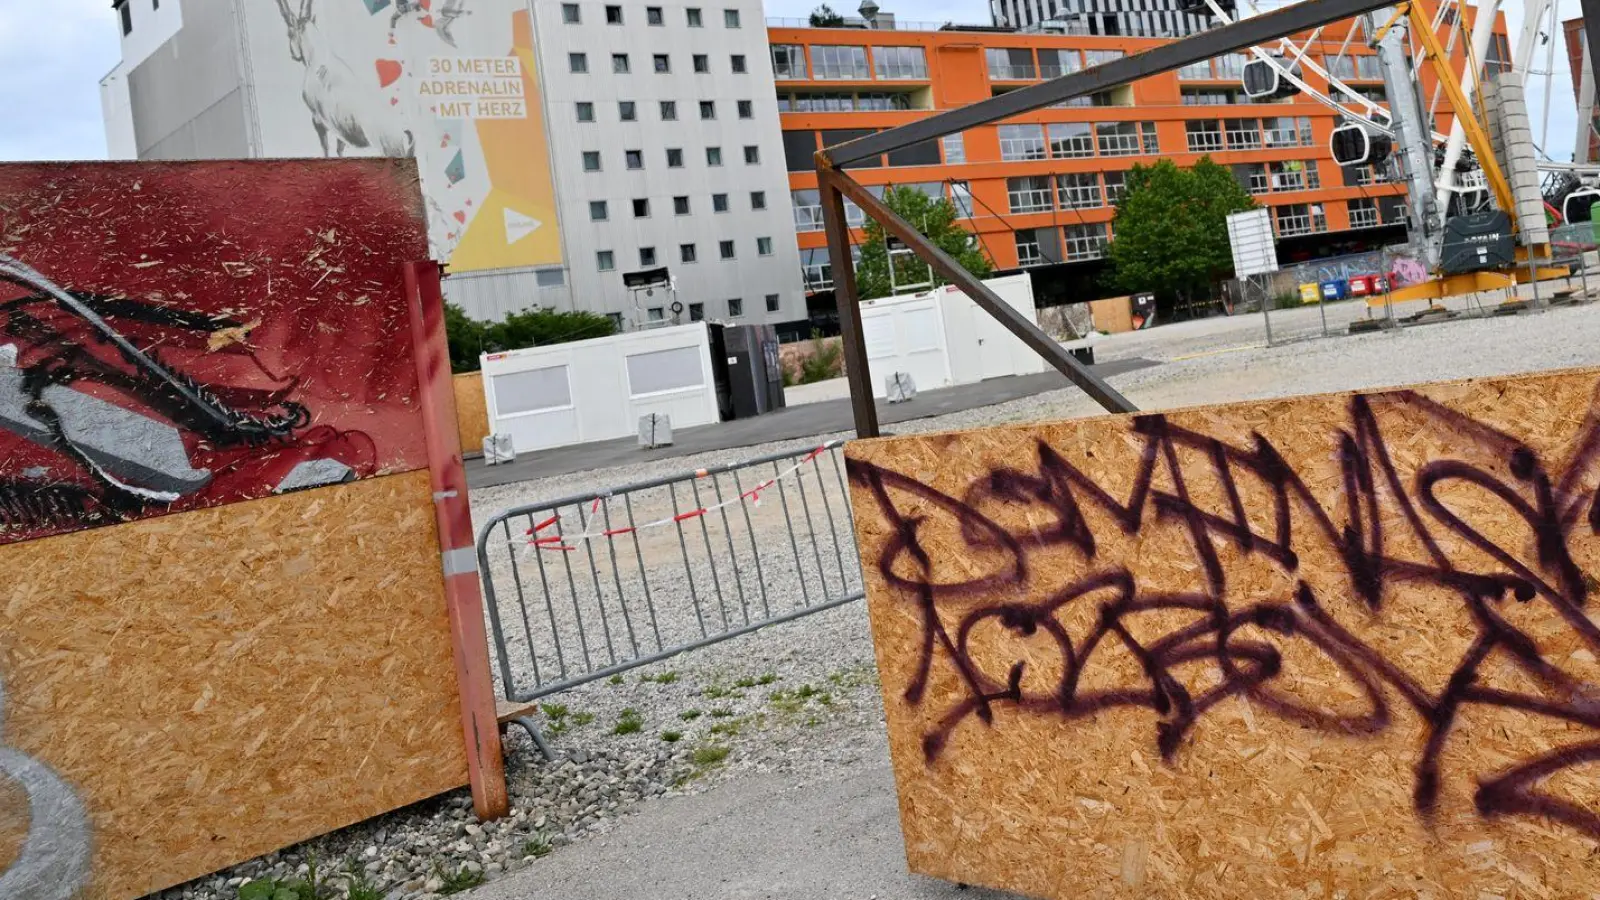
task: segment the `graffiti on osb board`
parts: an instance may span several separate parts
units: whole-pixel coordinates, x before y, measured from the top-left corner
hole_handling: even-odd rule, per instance
[[[1331,430],[1315,464],[1338,469],[1313,480],[1265,436],[1226,440],[1157,415],[1135,416],[1108,443],[1124,442],[1135,465],[1101,463],[1034,437],[1024,460],[1016,453],[954,490],[939,490],[880,461],[849,460],[859,521],[878,516],[862,545],[863,561],[916,619],[916,660],[901,696],[911,708],[924,709],[936,666],[958,687],[922,718],[921,751],[927,767],[941,766],[962,730],[997,728],[1000,709],[1093,731],[1101,713],[1119,709],[1148,713],[1150,750],[1172,765],[1219,704],[1232,698],[1311,733],[1361,739],[1399,728],[1425,735],[1411,762],[1411,802],[1421,819],[1433,817],[1444,782],[1466,784],[1480,818],[1537,817],[1600,838],[1600,812],[1546,780],[1600,759],[1600,685],[1581,669],[1600,654],[1600,630],[1587,613],[1600,584],[1575,561],[1600,532],[1600,404],[1591,399],[1576,435],[1558,452],[1539,452],[1517,437],[1412,390],[1348,398],[1344,422]],[[1482,770],[1451,771],[1452,749],[1474,740],[1460,722],[1471,709],[1506,710],[1565,725],[1571,734],[1555,749],[1535,748]],[[1417,658],[1362,633],[1372,623],[1393,617],[1396,598],[1425,591],[1448,598],[1460,645],[1441,642],[1427,672],[1417,671]],[[1447,450],[1415,458],[1419,432]],[[1314,680],[1295,667],[1309,658],[1319,660]],[[1409,425],[1399,445],[1388,436],[1397,421]],[[1139,547],[1159,563],[1109,547]],[[1554,632],[1564,641],[1559,654],[1545,653]],[[1425,622],[1446,631],[1442,609]],[[1303,569],[1313,554],[1320,572]]]
[[[0,544],[424,467],[426,450],[416,428],[415,377],[399,260],[425,258],[421,221],[403,168],[379,162],[335,164],[0,166]],[[318,216],[295,198],[349,196],[349,206],[328,211],[326,227],[305,227]]]
[[[8,868],[0,865],[0,896],[20,900],[71,900],[87,880],[91,855],[88,819],[84,806],[72,788],[47,765],[4,744],[4,733],[0,729],[0,777],[11,782],[25,794],[28,824],[18,853]],[[0,682],[0,723],[4,722],[5,700],[4,685]]]

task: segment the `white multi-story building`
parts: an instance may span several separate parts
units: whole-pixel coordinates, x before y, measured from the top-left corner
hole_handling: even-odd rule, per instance
[[[761,4],[747,0],[659,0],[650,4],[533,0],[540,68],[544,82],[552,159],[571,284],[576,297],[603,297],[606,310],[634,307],[645,322],[671,317],[673,300],[684,304],[683,318],[782,323],[806,318],[770,54]],[[625,291],[621,273],[668,268],[677,290]]]
[[[772,69],[761,5],[753,0],[717,0],[713,5],[491,0],[121,0],[113,10],[123,33],[123,62],[101,82],[109,148],[113,157],[149,159],[414,155],[420,170],[434,257],[448,266],[447,296],[478,318],[494,319],[527,307],[578,309],[612,315],[628,328],[701,318],[739,323],[797,323],[807,316],[788,196]],[[629,289],[651,271],[660,282]]]

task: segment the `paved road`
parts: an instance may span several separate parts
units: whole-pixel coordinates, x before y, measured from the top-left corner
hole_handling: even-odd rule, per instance
[[[481,459],[467,460],[469,488],[482,488],[553,476],[688,455],[708,451],[848,431],[854,424],[849,398],[791,407],[762,417],[675,430],[675,445],[648,451],[639,449],[635,437],[571,446],[524,454],[511,464],[489,467]],[[1070,386],[1066,378],[1056,371],[1033,375],[1009,377],[923,392],[911,403],[878,405],[881,424],[886,425],[1001,403]],[[1127,358],[1090,367],[1103,378],[1158,364],[1144,358]]]
[[[740,778],[700,795],[648,803],[605,836],[585,840],[465,895],[475,900],[766,900],[1020,900],[1016,895],[966,888],[906,873],[892,774],[886,761],[797,787],[776,776]]]

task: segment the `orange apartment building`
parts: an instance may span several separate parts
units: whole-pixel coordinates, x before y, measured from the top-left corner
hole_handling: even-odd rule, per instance
[[[1405,188],[1370,169],[1344,170],[1332,160],[1328,138],[1339,122],[1330,109],[1302,95],[1273,102],[1249,102],[1240,85],[1244,54],[1232,54],[1096,95],[888,155],[878,166],[853,168],[854,176],[868,186],[907,185],[952,198],[998,270],[1029,269],[1042,305],[1114,294],[1102,281],[1104,247],[1113,236],[1114,205],[1130,168],[1165,158],[1187,167],[1204,155],[1231,168],[1260,204],[1272,208],[1283,263],[1402,243]],[[984,99],[1162,43],[1163,39],[1017,32],[1005,29],[891,22],[876,28],[768,27],[797,234],[808,292],[823,300],[833,284],[811,156],[818,148]],[[1359,25],[1348,44],[1350,25],[1326,27],[1309,53],[1342,80],[1379,102],[1386,102],[1380,66]],[[1502,19],[1490,64],[1509,58]],[[1421,97],[1425,109],[1434,95],[1434,77],[1424,72]],[[1447,108],[1436,110],[1437,130],[1449,129]],[[1326,91],[1326,81],[1307,71],[1307,82]],[[860,226],[861,210],[850,206],[851,223]],[[1457,72],[1465,56],[1456,50]]]

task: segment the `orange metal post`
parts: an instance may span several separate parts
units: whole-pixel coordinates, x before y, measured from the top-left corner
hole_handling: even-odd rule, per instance
[[[418,376],[418,395],[423,417],[446,590],[446,599],[461,702],[462,723],[475,813],[483,820],[499,818],[510,811],[484,622],[483,603],[478,577],[465,475],[459,442],[444,321],[444,310],[438,265],[430,262],[406,264],[405,280]]]

